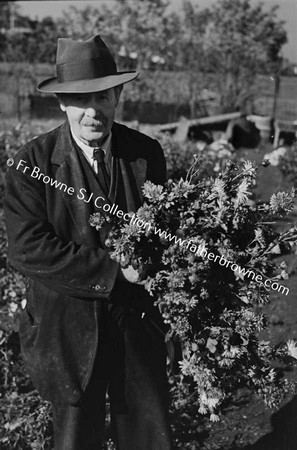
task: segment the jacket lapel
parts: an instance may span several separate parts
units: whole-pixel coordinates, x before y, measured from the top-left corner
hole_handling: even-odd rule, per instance
[[[135,146],[137,145],[133,140],[129,139],[128,133],[124,133],[125,128],[114,122],[112,129],[114,152],[114,157],[115,161],[118,165],[118,171],[117,175],[118,187],[125,195],[126,208],[128,212],[135,211],[142,203],[143,196],[142,191],[142,187],[146,179],[147,163],[145,159],[137,157],[137,152],[135,152]]]
[[[95,228],[91,227],[89,223],[89,218],[93,211],[93,203],[95,193],[90,192],[84,177],[80,161],[75,148],[72,142],[69,125],[66,122],[61,128],[52,156],[51,161],[53,165],[58,165],[55,177],[58,181],[66,184],[68,188],[71,187],[75,190],[72,195],[63,190],[63,198],[68,208],[69,212],[76,227],[84,242],[89,245],[98,243],[98,237]]]

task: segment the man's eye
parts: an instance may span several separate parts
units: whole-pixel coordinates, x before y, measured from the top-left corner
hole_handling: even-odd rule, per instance
[[[79,96],[75,96],[75,100],[82,103],[83,102],[87,102],[88,99],[84,96],[77,95]]]
[[[98,100],[104,100],[109,99],[109,97],[108,93],[104,92],[103,92],[99,94],[98,95]]]

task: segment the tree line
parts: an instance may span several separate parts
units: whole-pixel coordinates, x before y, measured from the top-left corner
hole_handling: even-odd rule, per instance
[[[46,17],[40,20],[34,20],[22,14],[14,2],[0,2],[0,61],[9,63],[22,62],[33,64],[40,63],[54,64],[58,37],[71,37],[75,39],[87,39],[98,32],[112,49],[120,69],[136,69],[142,71],[159,71],[182,72],[187,75],[187,87],[190,101],[194,106],[201,95],[201,86],[211,86],[218,95],[222,111],[237,110],[244,107],[253,95],[255,84],[255,74],[269,74],[277,80],[288,69],[289,63],[282,57],[282,47],[288,41],[283,21],[279,20],[276,6],[266,11],[261,3],[255,5],[249,0],[219,0],[211,6],[203,9],[187,0],[183,2],[181,11],[177,12],[170,10],[170,0],[143,0],[139,2],[132,0],[117,0],[113,5],[102,3],[97,7],[87,5],[82,10],[72,5],[57,19]]]

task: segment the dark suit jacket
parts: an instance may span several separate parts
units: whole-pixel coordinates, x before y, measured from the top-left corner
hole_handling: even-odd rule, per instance
[[[5,197],[5,212],[9,245],[9,260],[14,267],[29,277],[27,292],[27,305],[20,322],[20,339],[25,364],[34,384],[44,398],[53,402],[74,404],[78,402],[89,380],[97,347],[102,302],[109,300],[114,287],[119,264],[110,259],[107,251],[98,245],[98,235],[88,222],[92,204],[78,198],[78,193],[82,187],[87,191],[77,152],[72,143],[69,126],[65,124],[31,141],[16,155],[14,164],[8,172]],[[115,122],[112,129],[114,143],[122,169],[122,182],[118,189],[129,190],[136,208],[142,203],[142,184],[148,179],[157,184],[164,183],[166,176],[165,160],[159,142]],[[52,186],[47,178],[33,178],[32,173],[36,165],[42,174],[74,188],[74,193]],[[101,194],[100,187],[93,197]]]

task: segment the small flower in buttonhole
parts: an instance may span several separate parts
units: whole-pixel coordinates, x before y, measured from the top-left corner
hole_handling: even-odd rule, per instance
[[[106,221],[106,218],[99,213],[95,213],[91,215],[89,221],[90,225],[96,228],[97,231],[102,228],[103,223],[107,222]]]

